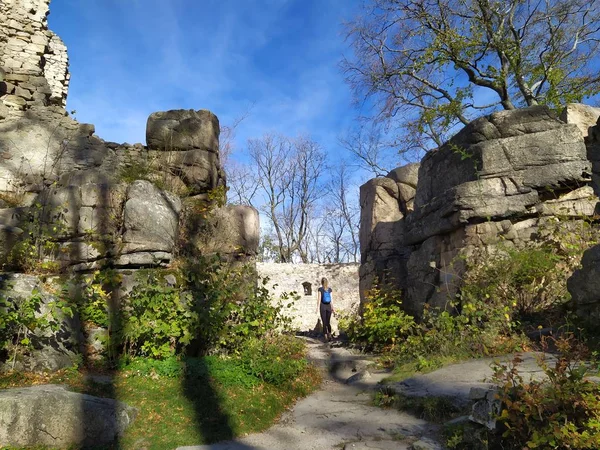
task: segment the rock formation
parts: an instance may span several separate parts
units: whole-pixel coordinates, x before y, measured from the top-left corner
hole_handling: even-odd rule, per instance
[[[599,114],[600,110],[578,105],[569,105],[560,121],[546,106],[510,111],[501,111],[473,121],[443,146],[427,154],[420,162],[415,192],[414,179],[415,165],[397,169],[383,178],[372,180],[361,187],[361,292],[369,288],[374,277],[391,282],[404,293],[404,307],[412,314],[419,315],[425,303],[442,308],[454,297],[465,269],[464,258],[474,250],[492,246],[502,241],[506,245],[518,245],[531,239],[545,222],[556,216],[576,219],[593,216],[597,200],[592,187],[592,162],[582,133]]]
[[[81,445],[85,447],[110,444],[133,422],[138,410],[116,400],[71,392],[62,386],[50,385],[41,385],[32,387],[11,389],[0,391],[0,445],[20,448],[46,446],[53,448],[63,448]]]
[[[578,315],[596,326],[597,322],[600,317],[600,245],[596,245],[585,252],[581,262],[581,269],[575,271],[568,281],[568,289],[572,296],[575,311]],[[600,112],[597,108],[591,111],[587,110],[580,114],[578,110],[570,115],[578,118],[581,122],[580,128],[587,130],[586,141],[588,152],[588,157],[592,164],[594,187],[597,196],[600,191]]]
[[[1,295],[5,298],[17,298],[30,287],[40,285],[39,281],[17,272],[28,271],[28,259],[36,258],[45,272],[67,274],[84,273],[103,268],[127,271],[168,266],[179,253],[194,256],[219,253],[227,260],[252,262],[257,250],[259,228],[257,210],[243,206],[225,206],[225,177],[219,158],[219,120],[213,113],[205,110],[178,110],[152,113],[147,122],[146,145],[107,142],[97,136],[93,125],[79,123],[68,115],[65,109],[69,79],[66,46],[46,26],[50,0],[9,0],[0,3],[0,172],[0,270],[9,271]],[[41,345],[28,361],[21,361],[25,369],[54,369],[69,365],[77,350],[51,336],[45,336],[61,355],[47,356],[46,345]],[[77,331],[60,335],[78,340]]]

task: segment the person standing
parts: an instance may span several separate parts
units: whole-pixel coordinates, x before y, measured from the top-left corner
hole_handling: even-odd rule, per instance
[[[321,281],[321,286],[318,290],[317,307],[317,311],[320,312],[321,319],[323,326],[323,331],[326,341],[330,340],[332,337],[332,331],[330,321],[334,310],[332,302],[332,289],[329,287],[327,278],[323,277]]]

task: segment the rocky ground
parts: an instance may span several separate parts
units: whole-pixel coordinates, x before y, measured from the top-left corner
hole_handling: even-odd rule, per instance
[[[372,390],[376,388],[378,382],[389,374],[375,370],[365,371],[366,367],[373,362],[364,357],[355,355],[346,349],[330,345],[311,338],[306,338],[311,359],[324,368],[326,375],[321,389],[299,402],[275,425],[262,433],[250,435],[237,440],[208,445],[181,447],[177,450],[257,450],[268,449],[305,450],[346,449],[350,450],[373,449],[436,449],[441,447],[429,439],[437,435],[438,427],[405,413],[391,409],[383,409],[372,405]]]
[[[177,450],[261,450],[266,449],[307,450],[343,449],[348,450],[377,449],[382,450],[392,449],[433,450],[442,449],[439,425],[429,423],[414,416],[400,411],[372,406],[373,391],[381,386],[379,382],[390,375],[386,372],[369,367],[374,362],[363,355],[355,354],[344,348],[306,337],[310,359],[324,369],[325,377],[321,389],[299,402],[274,426],[262,433],[250,435],[241,439],[208,445],[181,447]],[[424,375],[418,375],[397,383],[389,384],[395,391],[411,396],[448,396],[456,405],[465,406],[470,402],[470,388],[486,388],[493,373],[491,366],[495,361],[506,362],[512,359],[511,354],[497,359],[485,358],[452,365]],[[541,354],[530,352],[519,355],[523,361],[518,368],[525,380],[540,378],[544,375],[537,361]]]

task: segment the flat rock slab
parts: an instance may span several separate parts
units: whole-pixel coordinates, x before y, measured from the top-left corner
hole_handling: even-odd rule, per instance
[[[406,395],[419,397],[430,396],[440,396],[449,397],[459,404],[466,404],[470,403],[469,394],[471,388],[486,388],[492,386],[491,379],[493,375],[492,365],[497,362],[504,363],[511,361],[514,355],[510,355],[497,358],[486,358],[450,365],[430,373],[412,377],[391,386],[398,392]],[[519,372],[525,381],[532,379],[541,379],[546,377],[538,363],[538,358],[543,357],[544,353],[534,352],[518,354],[523,361],[518,367]],[[551,355],[545,354],[546,359],[551,363],[555,360]]]
[[[42,385],[24,388],[9,389],[0,391],[0,446],[31,447],[43,445],[55,448],[61,448],[74,445],[99,445],[111,443],[132,423],[137,413],[136,409],[116,400],[91,396],[68,391],[65,387],[56,385]]]
[[[356,450],[364,448],[387,449],[408,449],[408,443],[394,440],[398,436],[411,436],[413,442],[421,437],[435,434],[436,427],[411,415],[391,409],[384,409],[372,406],[372,392],[370,388],[376,384],[376,376],[366,384],[358,383],[351,385],[344,384],[345,379],[339,379],[330,371],[329,376],[324,382],[320,390],[300,401],[287,413],[281,419],[279,423],[262,433],[255,434],[236,440],[207,445],[179,447],[179,450],[270,450],[275,449],[298,450],[319,450],[344,447],[350,444],[361,445]],[[346,362],[365,358],[342,349],[332,348],[328,345],[311,339],[307,339],[311,359],[315,359],[323,365],[328,361],[336,365],[340,363],[346,367]],[[368,443],[375,442],[380,446],[372,447],[363,447]],[[346,369],[349,374],[354,374],[350,369]]]

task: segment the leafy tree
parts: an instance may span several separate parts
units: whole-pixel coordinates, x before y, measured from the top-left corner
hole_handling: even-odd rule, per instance
[[[508,109],[545,103],[556,108],[566,102],[581,101],[600,92],[600,78],[597,74],[596,54],[600,37],[600,9],[597,0],[366,0],[363,14],[347,25],[348,35],[356,57],[342,61],[347,78],[358,98],[375,99],[378,119],[392,122],[404,131],[397,143],[404,151],[441,145],[458,125],[468,123],[474,116],[500,108]]]

